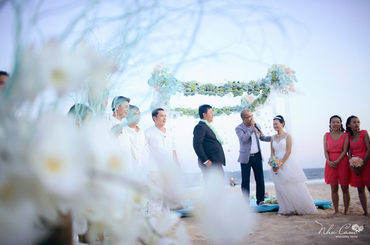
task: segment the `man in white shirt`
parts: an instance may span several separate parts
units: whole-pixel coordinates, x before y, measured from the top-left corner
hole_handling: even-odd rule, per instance
[[[176,151],[176,146],[173,138],[169,131],[164,127],[166,123],[166,113],[162,108],[158,108],[152,111],[152,117],[154,121],[155,125],[149,128],[145,131],[146,143],[148,144],[150,157],[149,162],[149,175],[151,183],[162,191],[164,187],[162,174],[161,168],[165,167],[162,164],[167,161],[172,161],[173,159],[174,164],[178,163]],[[148,213],[151,215],[157,215],[161,213],[170,211],[169,202],[161,195],[149,196],[149,206]]]
[[[129,105],[130,99],[123,96],[116,96],[113,100],[111,105],[113,114],[110,117],[111,124],[114,126],[120,125],[122,123],[122,119],[126,118],[128,114],[129,110]]]
[[[126,120],[122,120],[127,117],[129,110],[129,105],[130,99],[123,96],[118,96],[113,99],[112,104],[112,108],[113,114],[109,117],[109,121],[111,129],[117,135],[120,147],[121,147],[126,157],[126,160],[130,163],[132,162],[131,158],[131,154],[130,141],[128,136],[123,128],[128,126]]]
[[[128,126],[124,128],[125,131],[129,138],[130,142],[132,158],[132,163],[133,161],[134,166],[141,167],[142,165],[141,160],[141,156],[144,149],[145,143],[145,132],[137,125],[140,121],[140,111],[138,107],[134,105],[129,105],[130,109],[127,117],[126,118]]]

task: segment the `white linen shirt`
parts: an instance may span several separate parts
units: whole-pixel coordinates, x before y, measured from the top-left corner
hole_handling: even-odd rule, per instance
[[[176,149],[174,138],[167,128],[165,134],[155,126],[152,126],[145,131],[146,144],[148,145],[150,157],[149,162],[149,171],[159,171],[159,165],[161,159],[166,158],[173,160],[173,150],[177,150]]]
[[[124,128],[124,129],[129,138],[131,147],[132,161],[135,167],[136,166],[142,166],[141,160],[141,156],[145,146],[145,132],[140,127],[138,132],[136,132],[135,128],[127,127]]]
[[[109,121],[111,128],[116,125],[118,124],[123,126],[123,128],[118,136],[118,141],[121,148],[123,152],[126,157],[126,159],[131,165],[132,160],[130,142],[129,137],[127,134],[126,130],[122,130],[127,127],[127,120],[121,121],[111,115],[109,117]]]

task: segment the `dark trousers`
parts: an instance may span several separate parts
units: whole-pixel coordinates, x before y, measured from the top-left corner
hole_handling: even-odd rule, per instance
[[[251,156],[248,163],[241,163],[241,169],[242,181],[241,186],[244,197],[248,199],[249,201],[250,187],[250,177],[251,167],[253,170],[256,183],[256,192],[257,204],[264,200],[265,189],[262,162],[262,158],[260,153],[258,153],[254,155],[256,156]]]

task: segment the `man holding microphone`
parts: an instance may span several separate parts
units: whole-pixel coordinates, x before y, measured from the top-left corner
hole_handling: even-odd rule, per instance
[[[242,181],[241,186],[244,197],[249,200],[250,188],[250,174],[251,168],[253,168],[256,184],[256,189],[257,205],[265,205],[264,198],[265,189],[264,180],[262,161],[262,157],[260,145],[259,140],[270,142],[271,136],[265,136],[262,134],[260,126],[254,122],[253,113],[249,110],[243,110],[241,113],[242,123],[235,128],[237,136],[238,136],[240,145],[240,152],[238,160],[241,166]]]

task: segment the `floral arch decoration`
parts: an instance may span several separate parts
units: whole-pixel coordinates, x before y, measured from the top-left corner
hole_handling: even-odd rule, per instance
[[[248,83],[236,81],[229,81],[223,85],[217,85],[209,83],[205,84],[201,84],[193,80],[188,82],[182,82],[176,79],[170,71],[161,64],[154,67],[152,75],[148,80],[148,84],[154,88],[154,97],[151,108],[163,107],[172,111],[179,112],[181,116],[186,115],[198,117],[198,109],[177,107],[169,109],[169,101],[171,96],[179,92],[186,96],[193,96],[197,94],[222,97],[231,92],[235,98],[240,96],[240,104],[233,106],[225,106],[221,108],[217,108],[213,107],[214,116],[219,116],[224,114],[229,115],[234,112],[239,112],[244,109],[248,109],[254,112],[259,110],[264,106],[268,99],[272,89],[283,94],[288,94],[289,92],[295,92],[294,85],[297,80],[294,71],[285,65],[279,64],[275,64],[270,67],[265,77],[256,81],[252,80]]]

